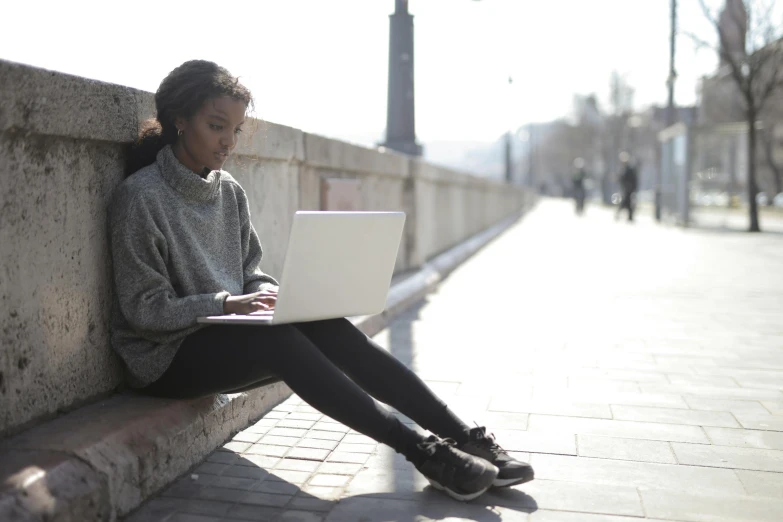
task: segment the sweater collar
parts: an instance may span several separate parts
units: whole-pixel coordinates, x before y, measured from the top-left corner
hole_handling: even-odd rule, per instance
[[[198,201],[205,202],[215,198],[220,191],[221,179],[221,170],[212,171],[204,178],[193,172],[178,161],[169,145],[167,145],[157,153],[156,162],[163,177],[170,186],[185,197]]]

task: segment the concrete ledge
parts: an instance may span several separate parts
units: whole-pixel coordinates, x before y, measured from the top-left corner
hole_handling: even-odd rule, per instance
[[[114,520],[126,514],[198,462],[233,435],[264,414],[290,395],[290,389],[284,383],[276,383],[249,392],[188,401],[160,399],[127,392],[82,408],[0,443],[0,519],[24,522],[102,520]],[[352,322],[369,336],[377,334],[397,315],[422,298],[455,268],[519,219],[518,214],[472,237],[463,243],[439,255],[416,272],[403,278],[390,289],[386,311],[378,315],[351,318]]]

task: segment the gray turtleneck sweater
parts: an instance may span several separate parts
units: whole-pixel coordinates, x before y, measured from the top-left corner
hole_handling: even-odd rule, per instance
[[[224,301],[228,296],[256,292],[265,284],[277,284],[276,280],[259,269],[262,251],[258,237],[251,223],[247,197],[239,183],[226,171],[213,171],[203,178],[189,170],[176,159],[170,147],[166,146],[158,153],[156,162],[131,175],[115,190],[109,210],[109,230],[114,279],[114,300],[112,314],[111,343],[127,367],[129,384],[134,387],[143,387],[158,379],[167,369],[185,337],[204,326],[197,323],[197,317],[223,314]]]

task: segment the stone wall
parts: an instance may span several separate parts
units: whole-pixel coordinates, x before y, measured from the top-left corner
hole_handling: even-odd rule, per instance
[[[110,269],[104,211],[114,188],[122,181],[126,145],[134,139],[140,122],[154,114],[152,94],[0,60],[0,172],[3,183],[0,201],[0,436],[109,393],[122,386],[120,366],[109,348],[108,329],[111,298]],[[418,268],[428,259],[518,211],[525,205],[526,194],[522,189],[434,166],[399,154],[356,146],[280,125],[256,121],[254,131],[246,133],[226,167],[246,189],[250,200],[252,219],[264,246],[263,269],[279,276],[293,213],[298,209],[324,209],[324,185],[334,178],[353,180],[356,196],[349,204],[355,210],[405,210],[407,215],[405,236],[400,248],[396,272]]]

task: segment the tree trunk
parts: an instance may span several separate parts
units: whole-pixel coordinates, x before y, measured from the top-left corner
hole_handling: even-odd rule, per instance
[[[747,184],[749,208],[750,232],[758,232],[760,231],[756,198],[757,193],[756,174],[756,147],[757,137],[755,123],[756,115],[754,110],[748,110],[748,149],[747,153],[748,161],[748,180]]]
[[[781,178],[781,169],[775,160],[774,148],[775,142],[775,127],[771,126],[766,128],[763,135],[763,143],[765,154],[767,164],[772,173],[772,180],[774,189],[774,193],[769,196],[768,205],[771,206],[774,204],[774,197],[783,191],[783,181]]]

